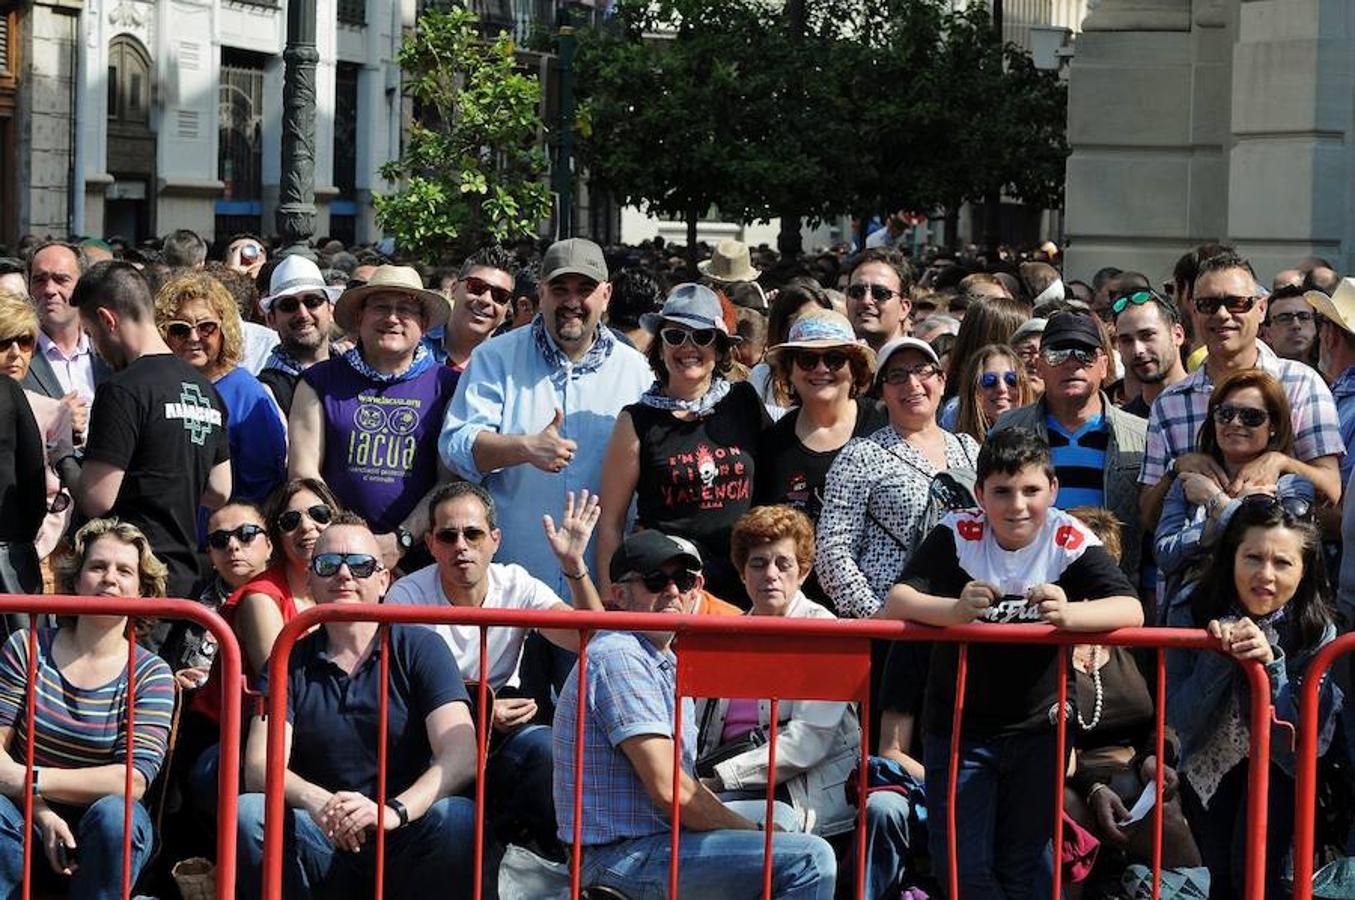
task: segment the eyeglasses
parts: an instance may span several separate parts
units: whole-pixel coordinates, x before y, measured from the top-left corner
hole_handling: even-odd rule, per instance
[[[187,340],[195,331],[201,340],[209,339],[219,332],[220,326],[219,322],[212,320],[205,320],[195,323],[179,320],[175,320],[167,323],[165,327],[165,335],[170,339],[179,341]]]
[[[317,576],[324,578],[334,577],[342,566],[347,566],[352,577],[359,579],[366,579],[383,568],[380,562],[371,554],[333,552],[319,554],[313,557],[310,568]]]
[[[822,363],[831,372],[838,372],[849,362],[848,355],[844,352],[835,350],[820,353],[811,351],[800,350],[795,353],[794,360],[796,367],[806,372],[812,372]]]
[[[285,511],[278,516],[277,523],[281,532],[289,533],[297,529],[301,523],[303,512],[313,522],[318,525],[324,526],[329,524],[333,517],[333,512],[327,505],[317,504],[303,510],[295,509]]]
[[[1271,324],[1277,324],[1283,326],[1289,326],[1296,323],[1305,325],[1313,323],[1315,319],[1314,313],[1307,311],[1300,311],[1296,312],[1291,312],[1277,313],[1271,317]],[[0,344],[0,350],[5,349]]]
[[[510,300],[512,295],[509,289],[493,285],[483,279],[471,276],[463,280],[467,294],[483,295],[488,294],[497,305],[506,305]]]
[[[990,372],[985,372],[980,376],[979,383],[982,388],[991,390],[997,387],[1000,378],[1008,387],[1015,388],[1018,383],[1018,374],[1013,370],[1008,370],[1002,373]]]
[[[900,294],[900,292],[886,287],[882,285],[858,283],[847,286],[845,293],[851,299],[859,302],[865,299],[868,292],[875,303],[883,303],[892,297]]]
[[[621,581],[640,582],[650,593],[658,593],[664,590],[671,583],[675,585],[680,593],[686,593],[695,587],[698,574],[688,570],[680,570],[674,573],[670,573],[659,570],[642,575],[629,576]]]
[[[464,528],[458,528],[450,527],[439,529],[434,533],[435,538],[438,543],[446,545],[455,545],[463,536],[468,546],[477,547],[489,533],[484,529],[472,526]]]
[[[1313,504],[1304,497],[1289,495],[1279,497],[1269,494],[1258,493],[1248,495],[1241,500],[1240,511],[1257,516],[1271,516],[1277,509],[1293,520],[1307,521],[1311,518],[1313,511]]]
[[[423,306],[419,304],[409,304],[385,302],[367,305],[364,311],[372,313],[381,318],[388,318],[393,317],[404,320],[410,320],[421,317],[423,313]]]
[[[1213,315],[1222,307],[1227,309],[1230,314],[1241,315],[1251,310],[1259,298],[1254,296],[1221,295],[1223,296],[1195,296],[1193,301],[1198,312],[1205,315]]]
[[[307,310],[313,311],[328,303],[329,299],[327,295],[316,293],[309,293],[305,294],[289,296],[281,298],[274,302],[273,309],[282,314],[295,314],[303,303]]]
[[[681,347],[683,343],[689,341],[695,346],[704,348],[712,345],[716,339],[718,332],[714,329],[700,329],[694,330],[676,327],[667,327],[660,330],[660,336],[664,344],[671,348]]]
[[[1267,422],[1269,416],[1266,410],[1230,404],[1222,404],[1214,409],[1214,418],[1218,424],[1227,425],[1238,419],[1242,425],[1248,428],[1258,428]]]
[[[1059,349],[1041,348],[1041,356],[1049,366],[1056,368],[1062,365],[1070,358],[1075,359],[1080,367],[1091,366],[1098,358],[1099,350],[1091,350],[1083,348],[1065,348]]]
[[[1124,311],[1130,304],[1136,305],[1143,305],[1147,303],[1156,301],[1158,298],[1150,291],[1145,290],[1126,295],[1120,297],[1113,302],[1111,306],[1111,311],[1113,315],[1118,315]]]
[[[895,386],[905,384],[910,378],[915,378],[921,381],[935,376],[941,373],[939,367],[932,363],[922,363],[914,366],[901,365],[892,367],[882,375],[882,381],[887,384]]]
[[[72,499],[69,493],[63,490],[53,496],[51,501],[48,506],[48,512],[52,514],[60,514],[67,510],[72,504]]]
[[[36,340],[36,335],[21,335],[10,337],[0,338],[0,353],[8,352],[13,346],[17,345],[22,352],[31,352],[35,346]]]
[[[243,545],[248,545],[265,532],[264,528],[252,523],[247,523],[230,530],[222,529],[210,532],[205,540],[210,548],[222,551],[228,547],[230,538],[234,537]]]

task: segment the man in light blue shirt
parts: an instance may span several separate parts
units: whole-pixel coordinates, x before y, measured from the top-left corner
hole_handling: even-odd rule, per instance
[[[503,539],[498,561],[518,564],[561,596],[569,596],[568,584],[557,560],[540,535],[542,513],[562,519],[567,494],[599,493],[603,458],[619,410],[638,399],[655,379],[643,355],[617,341],[601,321],[612,292],[601,247],[581,238],[553,243],[544,257],[538,291],[540,310],[530,325],[488,340],[473,352],[447,411],[437,447],[448,469],[487,488],[499,512]],[[555,659],[552,667],[556,683],[566,675],[573,659]],[[597,569],[591,542],[585,557],[589,569]]]

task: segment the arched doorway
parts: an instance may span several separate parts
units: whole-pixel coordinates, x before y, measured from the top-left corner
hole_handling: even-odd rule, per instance
[[[104,212],[105,233],[137,240],[153,235],[151,187],[154,182],[156,147],[155,136],[150,127],[152,84],[151,59],[144,46],[138,39],[128,34],[119,34],[110,41],[107,72],[108,100],[108,170],[115,180],[108,190]]]

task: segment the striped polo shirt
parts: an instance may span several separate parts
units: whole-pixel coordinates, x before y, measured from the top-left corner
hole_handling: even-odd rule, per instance
[[[1102,411],[1088,421],[1072,434],[1062,427],[1052,414],[1047,414],[1046,423],[1052,460],[1059,484],[1057,507],[1066,510],[1081,506],[1104,506],[1104,473],[1110,434]]]

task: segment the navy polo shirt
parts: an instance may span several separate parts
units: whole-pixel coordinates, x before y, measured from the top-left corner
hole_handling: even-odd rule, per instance
[[[329,791],[351,790],[376,799],[381,672],[379,646],[349,676],[327,655],[327,633],[322,627],[296,644],[289,661],[287,718],[293,727],[290,771]],[[461,675],[445,642],[429,628],[393,624],[390,635],[390,685],[388,703],[387,797],[406,791],[429,767],[432,757],[425,720],[430,713],[451,702],[469,702]],[[260,688],[267,691],[266,670]]]

